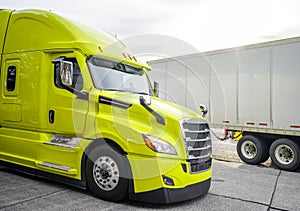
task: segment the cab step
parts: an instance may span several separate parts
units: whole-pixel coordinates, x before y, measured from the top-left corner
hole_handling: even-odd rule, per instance
[[[43,161],[45,162],[39,163],[38,162],[39,167],[44,168],[42,169],[46,169],[50,170],[49,169],[53,170],[57,172],[62,172],[66,173],[70,175],[75,175],[77,174],[77,170],[71,167],[67,166],[65,166],[58,164],[47,162]]]

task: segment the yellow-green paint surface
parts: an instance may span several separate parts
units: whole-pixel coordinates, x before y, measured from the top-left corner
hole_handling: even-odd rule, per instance
[[[118,61],[147,70],[151,70],[149,66],[128,58],[129,53],[124,44],[111,35],[73,22],[49,12],[38,10],[24,10],[20,11],[2,10],[0,14],[1,21],[0,26],[1,61],[0,110],[0,160],[64,176],[78,180],[82,179],[82,160],[85,149],[96,139],[103,138],[113,141],[126,152],[132,170],[135,192],[139,193],[166,187],[162,180],[162,175],[173,178],[175,185],[167,188],[183,188],[189,185],[205,181],[211,177],[211,169],[201,173],[193,174],[183,172],[181,165],[186,163],[186,150],[179,123],[183,118],[201,118],[200,116],[187,109],[152,96],[150,107],[165,118],[166,125],[159,124],[153,115],[140,105],[138,94],[123,92],[101,91],[94,87],[86,61],[87,57],[93,55]],[[82,75],[83,85],[81,92],[89,92],[89,100],[79,99],[72,93],[55,85],[53,60],[62,56],[69,58],[76,58]],[[173,145],[176,150],[176,155],[163,154],[153,152],[145,144],[141,134],[147,134],[159,137]],[[50,143],[54,135],[81,138],[79,144],[74,147],[57,146]],[[124,109],[98,103],[100,95],[127,103],[132,104],[128,109]],[[7,69],[10,65],[17,67],[16,88],[12,91],[7,91]],[[55,111],[55,123],[49,123],[49,110]],[[44,161],[69,170],[61,170],[43,165]]]

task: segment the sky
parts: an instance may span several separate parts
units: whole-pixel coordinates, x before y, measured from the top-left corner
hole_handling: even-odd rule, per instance
[[[20,9],[29,8],[34,8],[50,10],[63,16],[105,31],[116,36],[126,44],[135,55],[146,58],[148,60],[176,56],[221,49],[280,39],[298,36],[300,36],[300,0],[294,0],[177,0],[75,0],[0,0],[0,8]]]

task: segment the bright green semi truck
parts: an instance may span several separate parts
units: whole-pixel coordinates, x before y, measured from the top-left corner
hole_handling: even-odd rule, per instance
[[[157,203],[171,203],[191,199],[207,193],[211,182],[211,142],[209,126],[202,116],[180,106],[158,99],[158,84],[152,86],[146,73],[151,69],[147,64],[140,63],[136,58],[128,53],[124,44],[111,35],[71,21],[51,12],[39,10],[0,10],[0,51],[1,55],[0,102],[0,161],[3,165],[38,176],[52,179],[82,188],[87,188],[97,197],[112,201],[120,201],[128,198],[141,201]]]

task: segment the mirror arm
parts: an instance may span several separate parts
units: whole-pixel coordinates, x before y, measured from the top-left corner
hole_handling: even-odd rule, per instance
[[[88,92],[81,92],[69,86],[62,84],[62,87],[68,91],[76,95],[77,97],[77,99],[89,100],[89,96]]]
[[[64,61],[66,58],[67,57],[62,56],[53,60],[52,61],[53,64]]]

